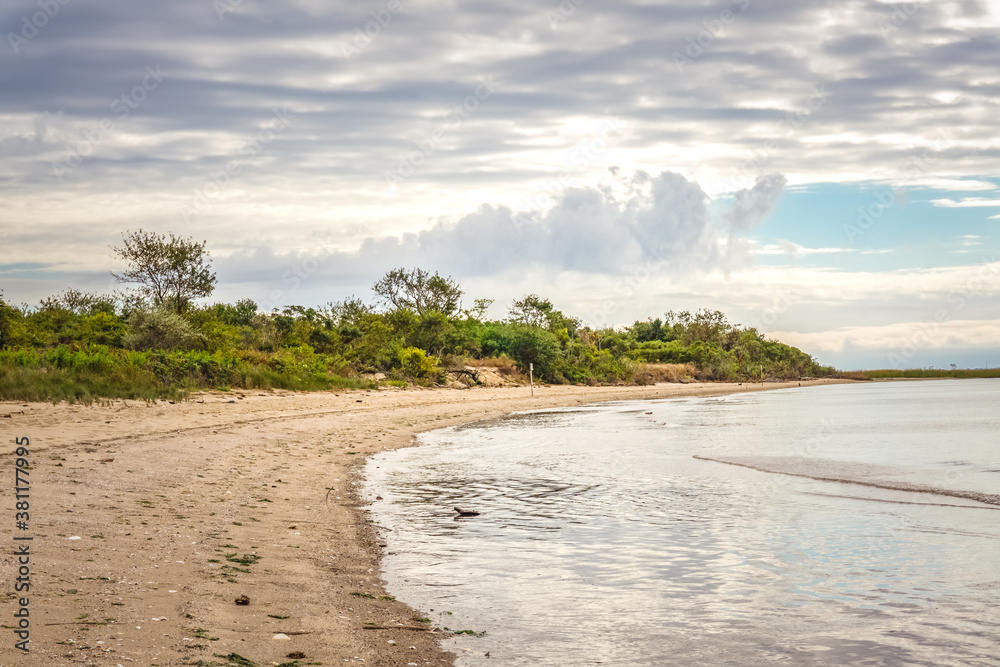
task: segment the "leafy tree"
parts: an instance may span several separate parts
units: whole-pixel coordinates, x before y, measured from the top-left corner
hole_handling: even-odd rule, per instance
[[[8,306],[4,301],[2,292],[0,292],[0,349],[10,344],[11,340],[12,326],[16,311]]]
[[[214,305],[213,310],[216,317],[227,324],[237,326],[251,326],[255,319],[257,314],[257,303],[250,299],[243,299],[238,301],[234,305],[221,303]]]
[[[487,312],[495,300],[491,299],[475,299],[473,309],[465,312],[467,318],[469,318],[480,321],[484,320]]]
[[[509,310],[509,321],[544,328],[556,333],[565,328],[567,336],[575,336],[582,323],[576,318],[568,317],[554,307],[550,300],[541,298],[535,294],[528,294],[522,300],[514,301]]]
[[[410,337],[416,346],[435,353],[440,357],[448,346],[448,335],[454,332],[455,327],[443,313],[437,312],[431,312],[417,322]]]
[[[508,312],[510,321],[537,327],[547,328],[549,323],[549,317],[555,306],[547,299],[541,299],[537,294],[528,294],[523,298],[513,302]]]
[[[662,340],[663,333],[664,333],[662,320],[658,318],[654,319],[651,318],[644,322],[636,321],[633,326],[632,330],[638,343],[642,343]]]
[[[373,286],[373,290],[385,304],[390,305],[396,310],[405,309],[414,311],[422,317],[435,310],[449,317],[453,316],[459,308],[463,293],[458,284],[449,277],[442,277],[436,272],[432,275],[428,272],[418,268],[409,271],[402,268],[389,271]]]
[[[552,333],[544,329],[523,324],[499,323],[490,323],[484,328],[481,339],[482,353],[491,356],[505,355],[515,360],[523,371],[527,372],[529,364],[534,364],[536,377],[552,380],[558,379],[562,356],[557,337]]]
[[[514,333],[510,342],[509,355],[518,362],[525,371],[530,363],[534,364],[538,376],[550,380],[556,379],[561,358],[560,350],[556,337],[550,332],[543,330],[523,328],[518,328]]]
[[[217,280],[215,273],[211,271],[210,258],[204,241],[199,243],[190,238],[184,239],[172,233],[165,235],[140,230],[123,234],[121,246],[112,246],[112,250],[127,264],[126,269],[119,274],[111,273],[121,283],[139,283],[138,292],[153,301],[156,306],[168,305],[179,314],[183,312],[192,299],[211,295]]]
[[[338,302],[330,302],[319,311],[322,316],[332,321],[336,326],[341,327],[347,325],[357,327],[366,318],[372,314],[372,308],[366,304],[359,298],[353,295]]]
[[[677,330],[678,326],[681,330],[680,337],[684,345],[691,345],[696,342],[700,341],[707,344],[722,346],[726,336],[733,328],[722,311],[702,309],[694,313],[687,311],[676,313],[671,311],[666,314],[666,322]]]
[[[78,315],[89,315],[100,313],[115,314],[115,304],[113,298],[83,291],[73,288],[69,288],[55,295],[41,300],[39,306],[40,310],[55,309],[62,309]]]

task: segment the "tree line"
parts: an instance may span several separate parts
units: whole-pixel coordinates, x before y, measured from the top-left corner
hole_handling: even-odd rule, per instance
[[[830,374],[834,369],[820,367],[810,355],[728,321],[722,312],[711,310],[671,312],[623,327],[595,329],[556,308],[550,300],[533,293],[512,302],[504,318],[488,318],[492,300],[476,298],[467,309],[464,291],[455,279],[419,268],[390,270],[371,287],[376,298],[370,303],[354,296],[313,307],[294,305],[265,313],[249,298],[230,303],[204,303],[218,283],[204,242],[140,231],[123,235],[123,243],[112,248],[127,267],[115,275],[123,287],[109,296],[68,289],[33,306],[13,306],[0,299],[0,396],[11,398],[155,397],[200,388],[246,387],[307,389],[370,385],[372,375],[380,372],[388,383],[443,383],[449,370],[492,363],[517,375],[532,364],[537,378],[550,383],[642,383],[666,379],[736,380],[785,379]]]

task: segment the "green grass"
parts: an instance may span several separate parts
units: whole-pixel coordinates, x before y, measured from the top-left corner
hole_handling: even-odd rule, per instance
[[[0,350],[0,400],[46,401],[90,404],[99,399],[182,400],[193,391],[211,389],[284,389],[301,391],[376,387],[373,382],[344,377],[335,373],[344,370],[342,359],[338,355],[298,354],[288,351],[273,353],[242,351],[217,352],[181,351],[152,351],[136,352],[99,345],[61,345],[51,348],[21,348]]]
[[[237,558],[235,553],[225,555],[226,560],[230,562],[237,563],[245,566],[249,566],[255,564],[260,560],[260,556],[252,554],[245,554],[241,557]]]

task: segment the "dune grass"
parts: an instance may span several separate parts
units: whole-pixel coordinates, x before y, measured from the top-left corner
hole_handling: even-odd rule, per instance
[[[62,345],[46,349],[7,349],[0,351],[0,399],[11,400],[91,403],[98,399],[137,399],[149,401],[160,399],[184,400],[192,391],[212,389],[284,389],[302,391],[338,388],[374,388],[373,383],[340,375],[347,366],[339,356],[314,354],[311,350],[286,350],[276,353],[252,352],[130,351],[98,345],[80,347]]]

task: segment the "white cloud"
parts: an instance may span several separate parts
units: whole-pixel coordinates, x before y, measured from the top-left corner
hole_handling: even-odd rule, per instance
[[[867,326],[846,327],[824,332],[806,333],[791,331],[776,331],[769,334],[778,340],[815,353],[828,352],[842,352],[849,349],[883,351],[888,354],[913,347],[919,350],[966,348],[996,348],[1000,339],[1000,320],[952,320],[941,322],[929,321],[903,322],[880,326]]]
[[[828,254],[840,254],[857,252],[857,249],[845,248],[808,248],[800,244],[784,239],[779,239],[776,244],[768,244],[756,247],[755,254],[760,255],[783,255],[791,257],[811,255]]]
[[[998,189],[998,185],[992,182],[972,179],[962,179],[938,177],[918,177],[900,182],[900,185],[913,188],[924,188],[948,191],[960,192],[967,191],[985,191]]]
[[[1000,199],[971,198],[967,198],[957,201],[950,199],[945,198],[941,199],[930,200],[934,206],[952,208],[977,207],[1000,207]]]

